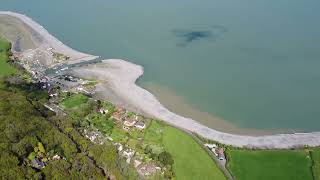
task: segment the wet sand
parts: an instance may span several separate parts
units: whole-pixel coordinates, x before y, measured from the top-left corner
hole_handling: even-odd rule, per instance
[[[189,102],[187,102],[184,98],[177,95],[170,89],[164,86],[149,82],[140,84],[147,90],[157,97],[161,104],[169,110],[177,114],[196,120],[202,124],[210,128],[224,132],[237,134],[242,135],[251,135],[255,136],[262,135],[269,135],[283,133],[288,133],[299,132],[298,130],[278,129],[266,130],[243,128],[232,123],[226,120],[202,111],[195,107]]]

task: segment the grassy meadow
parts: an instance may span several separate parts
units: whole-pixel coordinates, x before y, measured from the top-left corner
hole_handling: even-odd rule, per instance
[[[251,150],[228,150],[227,152],[229,160],[228,165],[227,165],[233,176],[238,180],[271,180],[313,180],[311,169],[312,161],[308,151],[302,150],[265,150],[267,151],[259,150],[255,151]]]
[[[3,76],[9,75],[14,73],[15,72],[16,72],[15,68],[11,66],[10,65],[7,61],[9,60],[9,54],[8,54],[11,47],[10,43],[4,39],[0,37],[0,77]]]
[[[72,96],[71,96],[64,100],[61,104],[62,107],[68,109],[74,108],[80,106],[82,104],[86,103],[88,101],[88,97],[82,94],[77,94]]]
[[[156,121],[152,121],[145,134],[144,139],[147,141],[151,142],[155,142],[157,143],[162,141],[162,139],[163,125],[161,123]]]
[[[226,179],[222,172],[204,149],[189,135],[177,129],[170,126],[164,126],[163,143],[166,150],[171,153],[174,159],[173,169],[176,174],[177,179],[189,180],[193,179],[210,180],[215,180]]]

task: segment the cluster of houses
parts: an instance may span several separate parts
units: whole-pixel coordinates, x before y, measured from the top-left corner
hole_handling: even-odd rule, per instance
[[[47,162],[45,162],[42,160],[36,157],[37,158],[32,159],[31,161],[31,165],[32,167],[40,170],[46,167],[47,166]],[[57,154],[55,155],[50,159],[49,157],[48,161],[51,160],[58,160],[63,159],[58,155]],[[66,160],[66,158],[62,158],[65,160]]]
[[[38,83],[39,88],[47,91],[52,100],[54,97],[58,97],[58,93],[54,87],[55,84],[60,87],[62,91],[75,91],[76,93],[80,92],[86,94],[92,94],[91,88],[86,87],[86,80],[79,79],[68,75],[58,75],[63,71],[68,68],[61,69],[57,71],[55,76],[51,77],[47,76],[43,73],[32,70],[36,68],[30,66],[29,61],[26,61],[23,65],[31,72],[32,76]],[[103,144],[107,140],[111,141],[115,145],[120,156],[124,157],[129,165],[131,162],[141,176],[147,176],[155,174],[157,171],[161,171],[161,168],[157,166],[154,162],[143,162],[143,159],[137,158],[135,149],[130,148],[126,147],[120,143],[114,142],[111,137],[107,137],[97,130],[92,131],[84,129],[81,134],[92,142],[96,144]],[[139,115],[133,115],[129,116],[126,110],[121,108],[117,108],[115,112],[112,113],[112,117],[121,125],[123,130],[128,131],[132,129],[143,130],[147,127],[145,123]],[[51,157],[46,158],[45,152],[42,158],[42,156],[37,155],[30,159],[30,165],[35,168],[39,170],[45,168],[47,161],[52,160],[59,160],[63,158],[58,155],[55,155]],[[99,111],[102,114],[106,114],[110,111],[108,109],[100,108]],[[46,104],[45,106],[52,111],[57,111],[53,107]],[[36,65],[42,65],[38,59]],[[30,59],[34,54],[29,54],[28,58]],[[53,49],[48,49],[49,52]]]
[[[94,88],[89,89],[91,88],[84,87],[88,82],[88,81],[78,78],[68,75],[59,75],[55,76],[42,76],[41,78],[37,78],[38,82],[38,83],[42,89],[46,89],[51,97],[57,96],[57,95],[53,87],[55,85],[59,86],[62,90],[67,91],[72,91],[76,93],[78,93],[80,92],[88,95],[92,95],[94,90]]]
[[[60,79],[64,79],[65,81],[76,82],[77,82],[77,78],[74,77],[69,75],[64,75],[60,77]]]
[[[75,92],[78,93],[80,92],[90,96],[91,95],[94,93],[95,87],[91,87],[85,86],[91,81],[84,80],[80,78],[74,77],[69,75],[65,75],[63,80],[67,82],[69,84],[73,84]]]
[[[154,162],[143,162],[142,157],[139,159],[139,155],[136,154],[140,154],[133,149],[128,147],[118,142],[117,142],[112,143],[116,146],[118,154],[122,157],[124,157],[126,161],[127,164],[133,163],[134,167],[136,168],[139,175],[144,176],[149,176],[154,174],[158,171],[161,171],[161,168],[157,166]],[[130,131],[133,127],[139,130],[142,130],[146,128],[146,124],[142,121],[142,117],[138,115],[128,115],[127,111],[125,109],[121,108],[117,108],[112,114],[112,118],[114,119],[123,126],[122,129],[126,131]],[[100,108],[99,112],[102,114],[105,114],[109,112],[109,110],[101,108]],[[108,140],[113,141],[110,137],[107,137]]]
[[[224,149],[221,147],[219,147],[215,144],[203,144],[208,148],[209,148],[212,153],[220,160],[222,160],[220,161],[226,160],[225,155]]]
[[[112,142],[114,140],[110,137],[105,138],[103,134],[102,136],[102,133],[97,130],[98,131],[91,131],[84,129],[82,134],[92,142],[96,144],[103,144],[107,139]],[[131,162],[131,160],[135,154],[135,150],[134,150],[130,148],[125,148],[121,143],[115,142],[112,144],[115,145],[116,148],[119,155],[125,158],[127,163],[130,164]]]
[[[48,67],[48,60],[51,58],[47,58],[46,53],[43,51],[39,49],[35,49],[31,50],[31,49],[19,54],[17,54],[19,61],[15,61],[17,62],[24,67],[27,71],[31,72],[31,73],[34,78],[34,79],[38,79],[38,77],[41,77],[43,73]]]
[[[116,146],[118,154],[125,158],[126,158],[126,161],[129,165],[130,163],[132,158],[135,154],[135,151],[134,150],[130,148],[126,149],[124,147],[121,143],[114,143],[115,147]]]
[[[75,89],[79,92],[81,92],[87,95],[90,95],[94,93],[83,86],[81,84],[79,87],[78,85]]]
[[[149,176],[154,174],[158,171],[161,171],[161,168],[157,166],[156,165],[155,163],[151,161],[146,163],[143,163],[142,160],[138,159],[135,157],[136,153],[135,150],[131,149],[132,148],[125,149],[121,143],[114,143],[115,147],[116,146],[118,154],[123,157],[126,158],[126,163],[130,164],[132,161],[134,166],[139,174],[139,175],[144,176]]]
[[[150,162],[145,164],[144,164],[140,166],[137,169],[137,173],[138,171],[139,175],[144,176],[149,176],[155,174],[156,172],[161,170],[162,169],[154,164],[155,163]]]
[[[84,129],[83,131],[83,135],[87,138],[92,142],[96,144],[98,144],[102,145],[105,141],[106,139],[101,132],[97,130],[95,131],[91,131]]]
[[[97,130],[89,130],[85,129],[82,131],[82,135],[87,138],[92,142],[96,144],[103,144],[107,140],[111,141],[116,147],[119,155],[125,158],[127,164],[131,164],[132,163],[137,170],[138,174],[142,176],[148,176],[152,175],[161,170],[161,168],[157,166],[154,162],[150,161],[151,162],[145,162],[141,159],[137,158],[135,150],[117,142],[113,142],[113,140],[111,137],[107,137]],[[117,123],[121,125],[123,130],[128,131],[133,130],[131,129],[143,130],[147,127],[141,116],[133,114],[129,115],[129,114],[125,109],[121,108],[117,108],[112,114],[112,118],[116,120]],[[73,89],[77,91],[75,92],[80,92],[88,94],[90,93],[84,86],[77,78],[77,80],[70,76],[58,76],[51,79],[47,77],[43,78],[40,83],[41,88],[48,90],[49,95],[52,97],[56,97],[53,84],[61,85],[58,83],[61,81],[69,81],[69,83],[78,83]],[[40,160],[35,158],[32,163],[35,167],[39,167],[39,169],[43,168],[47,165]],[[100,108],[98,113],[105,114],[109,113],[109,110],[104,108]],[[52,160],[61,158],[55,156],[51,158]],[[52,107],[49,106],[46,108],[54,110]],[[57,79],[60,78],[60,80]]]
[[[118,108],[112,115],[112,117],[116,120],[120,122],[123,122],[123,129],[127,131],[129,131],[132,127],[139,129],[137,130],[142,130],[146,128],[146,126],[145,124],[138,115],[134,115],[133,117],[130,117],[126,115],[126,110],[122,109],[123,108]]]
[[[66,82],[73,83],[77,82],[77,78],[67,75],[59,75],[62,71],[68,69],[66,68],[61,69],[59,73],[55,76],[46,75],[46,70],[54,65],[54,69],[62,66],[57,65],[70,57],[54,52],[52,47],[48,48],[44,49],[39,48],[34,50],[28,50],[22,54],[17,54],[15,58],[21,60],[16,61],[27,70],[31,75],[33,80],[38,81],[39,88],[43,89],[48,90],[49,95],[52,97],[57,96],[57,94],[54,90],[53,85],[55,84],[63,88],[63,87],[67,88],[69,87],[64,87],[69,83],[64,83]]]

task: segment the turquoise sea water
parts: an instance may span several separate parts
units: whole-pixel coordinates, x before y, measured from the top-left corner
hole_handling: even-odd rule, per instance
[[[176,94],[183,97],[191,105],[200,110],[222,118],[238,126],[246,128],[269,129],[300,129],[306,131],[320,130],[320,0],[261,0],[257,1],[247,0],[240,1],[232,0],[164,0],[160,1],[148,0],[46,0],[1,0],[0,10],[10,10],[26,14],[44,26],[51,33],[66,44],[78,50],[109,58],[120,58],[129,60],[145,67],[145,74],[140,81],[141,84],[151,82],[170,89]]]

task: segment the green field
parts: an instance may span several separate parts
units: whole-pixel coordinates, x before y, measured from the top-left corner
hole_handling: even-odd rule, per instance
[[[152,121],[145,134],[144,140],[147,141],[153,142],[157,142],[161,143],[163,127],[164,126],[157,121]]]
[[[169,126],[165,126],[164,131],[163,137],[163,141],[165,148],[173,157],[174,161],[173,168],[178,180],[210,180],[215,180],[226,179],[224,175],[204,149],[189,135],[175,128]]]
[[[122,143],[127,141],[127,132],[126,132],[120,128],[116,127],[114,128],[113,129],[111,136],[112,139],[117,142],[121,142]]]
[[[129,139],[127,143],[128,147],[135,149],[136,147],[136,146],[141,142],[135,139]]]
[[[95,126],[99,131],[105,134],[111,134],[112,132],[113,127],[114,129],[115,124],[113,120],[109,119],[109,116],[103,114],[97,113],[92,115],[87,118],[89,122]]]
[[[62,107],[68,109],[74,108],[80,106],[82,104],[86,103],[88,101],[88,97],[82,94],[76,94],[68,98],[61,103]]]
[[[316,149],[311,151],[313,161],[313,165],[312,169],[315,179],[316,180],[320,180],[320,149]]]
[[[8,53],[11,47],[9,42],[8,42],[4,39],[0,37],[0,77],[12,74],[16,71],[14,67],[13,67],[8,63],[7,62],[9,59]]]
[[[277,150],[263,151],[241,150],[228,150],[228,156],[229,160],[228,167],[232,174],[238,180],[308,180],[312,180],[312,173],[311,171],[312,161],[309,155],[308,151],[300,150]]]

